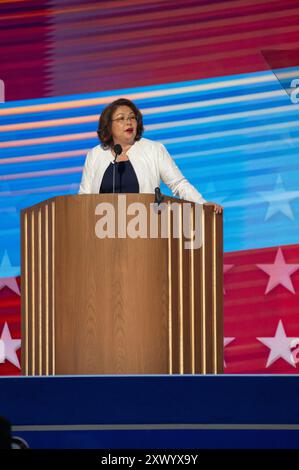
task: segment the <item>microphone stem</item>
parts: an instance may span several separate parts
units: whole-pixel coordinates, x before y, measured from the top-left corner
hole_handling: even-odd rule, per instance
[[[115,192],[115,172],[116,162],[118,155],[120,155],[122,152],[123,151],[121,146],[120,144],[116,144],[114,147],[114,151],[115,155],[113,165],[113,195]]]
[[[115,192],[115,173],[116,159],[115,160],[113,166],[113,195]]]

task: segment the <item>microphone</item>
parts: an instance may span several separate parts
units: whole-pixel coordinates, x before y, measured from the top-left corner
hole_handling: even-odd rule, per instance
[[[115,157],[114,161],[116,161],[117,156],[121,154],[123,149],[122,150],[122,146],[120,144],[116,144],[113,149],[115,153]]]
[[[162,195],[159,187],[156,187],[155,190],[155,204],[157,204],[159,206],[160,203],[163,202],[164,198]]]
[[[115,157],[113,163],[113,195],[115,192],[115,174],[116,160],[118,156],[122,153],[122,148],[120,144],[116,144],[113,149],[115,153]]]

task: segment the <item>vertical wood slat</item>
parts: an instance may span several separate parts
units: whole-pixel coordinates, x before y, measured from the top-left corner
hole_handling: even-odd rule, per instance
[[[37,303],[38,301],[37,310],[37,327],[38,361],[37,360],[38,366],[37,375],[42,375],[42,351],[43,347],[42,336],[43,327],[42,322],[42,304],[43,300],[42,291],[42,238],[42,230],[41,207],[39,207],[36,213],[37,225],[37,238],[36,242],[37,254],[37,287]]]
[[[205,328],[205,345],[203,345],[203,350],[205,354],[205,359],[203,363],[204,370],[201,373],[223,373],[223,303],[222,299],[223,295],[223,283],[222,279],[223,275],[222,224],[222,218],[215,214],[211,207],[204,208],[203,215],[204,226],[203,231],[204,236],[203,249],[202,266],[203,280],[202,287],[204,291],[203,308],[202,316]]]
[[[205,228],[205,243],[204,250],[205,250],[203,270],[205,271],[205,287],[204,285],[205,293],[205,338],[206,342],[205,349],[205,367],[206,373],[212,373],[213,367],[213,293],[215,286],[213,283],[213,266],[212,259],[213,261],[212,252],[213,248],[212,231],[212,226],[213,210],[204,210]]]
[[[179,305],[178,307],[179,311],[179,316],[178,320],[179,324],[179,373],[182,374],[184,373],[184,298],[183,267],[183,247],[182,224],[182,205],[180,205],[178,212],[178,232],[179,236],[178,241],[178,283]]]
[[[46,210],[47,219],[45,228],[46,230],[46,235],[45,240],[47,253],[46,254],[47,271],[46,280],[46,310],[45,314],[47,319],[46,321],[47,325],[45,334],[47,343],[46,350],[46,354],[48,359],[45,373],[50,375],[54,375],[53,352],[52,342],[53,334],[54,310],[53,295],[54,297],[53,289],[53,285],[54,269],[53,260],[55,249],[53,238],[53,220],[54,202],[49,202],[46,206],[45,212]]]
[[[28,341],[28,375],[33,375],[33,359],[32,354],[33,336],[32,321],[33,323],[32,315],[32,311],[33,307],[32,302],[32,291],[33,287],[32,270],[32,254],[31,256],[32,248],[32,214],[30,210],[27,215],[27,255],[28,267],[27,274],[28,272],[27,280],[25,277],[24,282],[27,282],[28,302],[28,311],[27,315],[28,319],[27,325],[28,325],[27,335]]]
[[[192,371],[191,366],[192,361],[191,354],[192,356],[191,339],[191,314],[190,291],[190,250],[187,246],[189,233],[183,232],[189,227],[188,218],[188,208],[192,205],[187,202],[187,210],[183,212],[184,205],[180,204],[180,231],[181,235],[182,265],[182,283],[181,290],[183,309],[183,369],[182,373],[187,374],[191,374]]]
[[[22,347],[22,352],[21,357],[23,374],[27,376],[29,373],[29,341],[28,337],[29,325],[29,294],[28,290],[29,286],[29,280],[28,249],[29,237],[28,216],[27,212],[21,213],[21,230],[22,234],[21,243],[21,255],[22,259],[21,264],[21,295],[22,301],[21,305],[22,321],[21,327]]]
[[[173,374],[180,374],[180,340],[179,309],[179,243],[178,238],[174,237],[173,229],[174,225],[174,217],[175,217],[170,205],[170,222],[172,230],[171,246],[171,250],[170,254],[171,258],[171,285],[172,283],[171,292],[171,303],[172,325],[172,366]]]
[[[52,305],[51,312],[51,340],[52,362],[52,374],[55,375],[56,355],[56,347],[55,340],[56,336],[55,325],[55,305],[56,307],[55,300],[55,250],[56,240],[55,236],[56,232],[55,219],[55,203],[54,200],[51,204],[51,213],[52,233],[51,237],[52,239],[51,244],[52,242],[51,259],[52,264],[51,279]]]
[[[41,313],[40,323],[41,327],[41,333],[40,337],[41,343],[40,347],[41,361],[41,374],[46,376],[46,346],[47,348],[46,339],[46,280],[46,244],[45,240],[46,236],[45,224],[46,226],[45,217],[45,210],[46,204],[42,204],[40,208],[39,216],[40,232],[40,239],[39,243],[40,249],[40,283],[41,297],[40,301]]]
[[[41,205],[39,215],[39,228],[40,264],[40,290],[41,294],[40,303],[41,312],[40,325],[41,330],[40,333],[40,339],[41,343],[40,347],[41,361],[41,374],[48,375],[48,363],[49,359],[48,354],[48,339],[47,335],[48,327],[48,296],[47,298],[48,290],[48,259],[47,261],[48,251],[47,246],[48,234],[47,227],[48,223],[47,219],[48,213],[47,209],[48,205],[45,203]]]
[[[196,374],[201,374],[205,373],[203,368],[204,354],[203,341],[204,337],[203,318],[205,305],[204,300],[204,291],[203,287],[204,283],[204,272],[202,272],[202,263],[204,248],[204,223],[203,214],[201,214],[202,245],[200,248],[193,251],[194,275],[194,338],[195,336],[194,353],[195,358],[194,365]]]
[[[190,307],[190,362],[191,360],[190,367],[190,373],[195,375],[195,365],[196,361],[195,354],[195,290],[194,275],[195,271],[194,260],[194,244],[192,236],[194,229],[195,220],[194,219],[194,204],[191,209],[190,231],[190,235],[191,245],[189,252],[189,285]]]
[[[46,285],[47,283],[46,292],[47,304],[45,314],[47,318],[47,329],[45,333],[47,345],[46,344],[47,365],[45,373],[48,375],[55,375],[55,289],[54,291],[55,283],[55,200],[48,203],[45,210],[47,215],[46,219],[47,235],[45,242],[46,242],[46,262],[48,267],[47,272]]]
[[[212,367],[212,373],[216,373],[218,368],[217,347],[217,251],[216,246],[217,242],[216,227],[216,215],[213,211],[212,218],[212,231],[211,236],[212,246],[211,250],[212,258],[211,262],[212,268],[212,329],[211,333],[212,351],[213,355],[211,367]]]
[[[172,249],[172,237],[171,216],[170,203],[168,200],[167,207],[167,216],[168,238],[168,342],[169,360],[168,373],[173,375],[173,329],[172,322],[173,324],[172,307],[172,255],[171,257]]]
[[[224,347],[223,340],[224,336],[223,319],[223,242],[223,218],[215,215],[214,218],[214,244],[213,249],[214,261],[213,263],[215,271],[214,280],[214,297],[213,301],[214,319],[214,347],[215,351],[214,358],[214,373],[223,373],[224,363],[223,349]]]
[[[52,261],[54,256],[53,232],[54,208],[55,202],[50,203],[46,202],[22,212],[21,216],[22,232],[22,355],[22,371],[24,375],[48,375],[53,373],[53,352],[51,346],[53,342],[54,306],[53,302],[54,296],[52,289],[54,274],[54,266]]]
[[[49,245],[49,237],[50,239],[49,230],[49,205],[45,203],[44,210],[44,222],[43,220],[44,228],[44,239],[45,261],[45,269],[44,286],[45,284],[44,297],[45,300],[44,305],[44,314],[45,320],[44,339],[45,343],[44,358],[44,374],[49,376],[49,363],[50,359],[49,348],[49,343],[50,339],[49,334],[49,276],[49,265],[50,267],[49,258],[50,254]]]
[[[35,251],[36,243],[35,245],[36,237],[36,224],[35,209],[31,213],[31,250],[30,248],[31,256],[31,276],[32,280],[31,287],[32,287],[31,292],[31,302],[32,310],[31,314],[32,324],[32,336],[31,357],[32,371],[32,375],[36,375],[36,288],[37,284],[36,279],[36,249]]]
[[[206,340],[206,333],[207,313],[206,309],[207,305],[206,296],[207,292],[206,291],[206,272],[205,268],[206,256],[206,223],[205,212],[203,209],[202,214],[202,238],[201,257],[201,261],[199,279],[201,279],[200,289],[201,293],[201,298],[200,331],[200,335],[198,339],[200,340],[201,360],[200,369],[200,373],[205,374],[207,373],[206,362],[206,347],[207,349]]]

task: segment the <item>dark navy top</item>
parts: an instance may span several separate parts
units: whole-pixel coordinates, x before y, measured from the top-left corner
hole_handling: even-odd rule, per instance
[[[122,161],[115,163],[116,167],[115,170],[115,193],[139,193],[139,185],[136,174],[130,160]],[[110,163],[103,176],[102,182],[100,188],[99,193],[113,193],[113,163]]]

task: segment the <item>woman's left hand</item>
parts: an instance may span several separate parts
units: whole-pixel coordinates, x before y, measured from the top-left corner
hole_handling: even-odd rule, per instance
[[[216,212],[216,214],[221,214],[223,210],[223,207],[222,206],[212,202],[208,202],[203,205],[208,206],[214,207],[213,208],[214,212]]]

